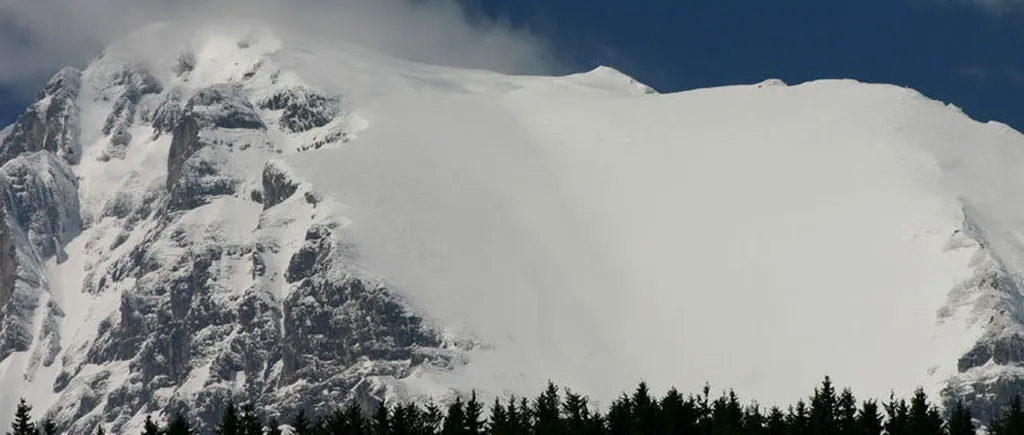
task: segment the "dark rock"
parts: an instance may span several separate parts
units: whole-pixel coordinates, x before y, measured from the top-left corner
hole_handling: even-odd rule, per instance
[[[302,132],[327,125],[341,112],[340,101],[336,98],[326,96],[312,91],[304,87],[294,87],[277,92],[260,104],[261,108],[267,110],[282,111],[278,122],[283,130],[287,132]]]
[[[219,85],[199,90],[189,101],[186,105],[185,112],[196,117],[203,128],[254,129],[264,130],[266,127],[252,105],[243,95],[241,89],[228,85]]]
[[[262,200],[264,210],[268,209],[283,202],[292,196],[299,187],[298,183],[290,178],[286,171],[282,170],[276,162],[268,162],[264,167],[262,175],[262,185],[263,187]]]
[[[24,153],[46,150],[61,156],[69,163],[75,164],[80,160],[79,133],[79,111],[77,100],[81,85],[81,72],[72,68],[65,68],[50,80],[45,88],[36,98],[36,102],[17,118],[10,133],[0,144],[0,165]]]
[[[183,76],[193,71],[196,65],[196,58],[194,54],[190,52],[186,52],[179,55],[175,65],[171,70],[179,77]]]

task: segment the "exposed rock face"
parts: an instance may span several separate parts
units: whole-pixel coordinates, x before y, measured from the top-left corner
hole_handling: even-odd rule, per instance
[[[16,157],[0,168],[0,213],[4,218],[0,225],[0,247],[4,247],[0,260],[0,284],[4,290],[0,294],[0,321],[0,359],[6,358],[11,353],[28,351],[33,341],[42,342],[44,347],[37,347],[36,351],[47,353],[33,357],[46,365],[51,364],[59,348],[59,341],[56,318],[64,316],[59,307],[48,302],[49,283],[42,268],[45,261],[55,257],[60,261],[64,260],[63,246],[80,232],[81,226],[75,177],[65,162],[48,151],[40,151]],[[43,328],[40,332],[31,329],[37,316],[43,316]],[[41,312],[44,303],[48,310]]]
[[[971,311],[970,318],[985,330],[982,336],[957,362],[958,373],[951,379],[943,392],[944,399],[950,407],[960,398],[970,406],[975,417],[987,422],[996,417],[1006,405],[1008,399],[1024,389],[1024,319],[1024,297],[1015,278],[993,252],[985,233],[974,223],[975,217],[970,209],[965,209],[963,229],[954,234],[952,244],[962,249],[976,249],[972,262],[975,274],[951,293],[951,306]],[[994,378],[986,374],[998,368],[999,375]],[[951,315],[952,308],[947,308],[947,312],[940,312],[940,317]]]
[[[189,209],[204,203],[211,197],[234,194],[241,179],[223,170],[229,164],[230,154],[237,149],[243,151],[263,140],[260,134],[267,128],[241,90],[233,86],[226,85],[201,89],[188,101],[178,125],[174,128],[168,164],[167,188],[171,195],[171,204],[174,209]],[[238,132],[238,130],[255,130],[255,133]],[[237,130],[232,133],[222,130]]]
[[[298,183],[291,179],[287,173],[281,169],[280,165],[271,161],[266,164],[263,171],[262,182],[262,192],[259,197],[264,209],[268,209],[283,202],[292,196],[298,188]]]
[[[38,94],[35,102],[17,119],[9,135],[5,137],[0,147],[0,165],[24,153],[45,150],[52,152],[64,158],[69,164],[79,161],[81,152],[78,142],[80,130],[77,100],[81,85],[81,72],[72,68],[65,68],[50,80],[43,91]]]
[[[336,99],[312,91],[304,87],[293,87],[275,93],[260,104],[260,108],[273,111],[281,111],[278,122],[283,130],[287,132],[303,132],[327,125],[340,113],[340,102]]]
[[[266,92],[270,99],[254,101],[250,84],[265,82],[271,68],[252,67],[244,83],[191,84],[192,74],[200,65],[196,55],[183,56],[163,74],[154,74],[148,65],[112,55],[104,55],[83,73],[68,69],[59,74],[14,126],[0,151],[6,164],[0,171],[0,334],[0,361],[15,352],[30,353],[27,379],[35,376],[37,367],[57,365],[57,376],[37,380],[55,393],[55,404],[46,412],[71,433],[91,433],[100,424],[114,434],[126,429],[147,413],[184,411],[207,431],[229,399],[245,394],[285,419],[301,408],[326,410],[329,404],[352,400],[374,407],[392,383],[425,364],[447,367],[457,361],[458,349],[442,349],[441,334],[407,311],[402,300],[370,276],[356,276],[348,270],[346,247],[337,222],[310,218],[325,201],[274,156],[347,140],[348,131],[339,97],[325,95],[304,86],[289,86]],[[80,288],[59,290],[110,302],[111,309],[75,314],[83,329],[70,349],[61,349],[60,330],[69,308],[58,305],[44,265],[49,259],[66,260],[65,246],[75,239],[83,277]],[[72,167],[83,154],[124,178],[92,191],[92,201],[81,200]],[[97,149],[78,150],[78,102],[92,97],[87,106],[110,108],[98,118],[103,125],[87,127],[101,135]],[[134,166],[155,159],[167,174]],[[297,194],[307,199],[277,207]],[[165,86],[157,77],[174,77]]]
[[[219,85],[201,89],[187,102],[185,109],[186,116],[191,115],[195,116],[203,128],[210,128],[215,127],[227,129],[255,129],[264,130],[266,126],[240,88],[232,85]]]

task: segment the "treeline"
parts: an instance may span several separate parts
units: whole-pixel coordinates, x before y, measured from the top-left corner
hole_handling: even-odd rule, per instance
[[[401,404],[389,407],[381,406],[370,415],[354,404],[323,416],[312,416],[301,410],[284,426],[274,419],[263,421],[256,406],[228,404],[213,432],[217,435],[281,435],[285,434],[304,435],[534,435],[560,434],[581,435],[649,435],[662,434],[731,435],[964,435],[981,433],[969,410],[961,401],[954,404],[946,419],[920,388],[908,400],[891,397],[885,401],[858,401],[850,389],[838,390],[827,376],[810,397],[784,409],[778,407],[764,408],[756,404],[743,404],[732,390],[712,399],[707,385],[700,394],[683,395],[674,388],[661,397],[654,397],[643,382],[630,394],[623,394],[608,407],[606,413],[596,411],[586,396],[550,385],[534,399],[512,397],[485,405],[473,394],[466,400],[458,399],[444,408],[434,405]],[[988,435],[1024,435],[1024,413],[1019,395],[1009,402],[999,417],[987,424]],[[16,412],[10,435],[52,435],[60,433],[53,421],[32,422],[30,405],[22,401]],[[185,417],[178,415],[161,426],[148,417],[141,435],[201,435]],[[95,434],[105,435],[101,427]]]

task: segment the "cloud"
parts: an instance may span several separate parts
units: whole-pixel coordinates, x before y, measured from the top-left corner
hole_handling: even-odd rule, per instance
[[[513,73],[548,73],[559,68],[543,40],[522,29],[517,29],[498,21],[470,17],[454,0],[30,0],[0,0],[0,86],[32,92],[63,65],[83,66],[108,44],[132,30],[159,21],[199,22],[219,17],[288,28],[289,32],[325,38],[337,38],[396,56],[423,62],[494,70]]]

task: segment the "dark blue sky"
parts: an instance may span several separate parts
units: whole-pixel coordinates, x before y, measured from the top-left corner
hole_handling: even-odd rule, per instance
[[[958,105],[975,119],[998,120],[1024,130],[1024,14],[1013,12],[994,14],[966,0],[638,0],[461,0],[481,14],[510,21],[515,26],[525,26],[550,42],[557,57],[574,69],[583,70],[601,63],[615,67],[664,92],[728,84],[757,82],[767,78],[780,78],[791,84],[819,78],[854,78],[862,81],[890,83],[912,87],[933,98]],[[0,124],[6,125],[27,102],[14,99],[0,87]]]
[[[968,0],[792,0],[772,1],[750,0],[644,0],[629,2],[622,0],[467,0],[489,15],[505,17],[515,25],[526,25],[552,42],[558,55],[580,68],[602,63],[616,67],[663,92],[712,86],[756,82],[766,78],[780,78],[791,84],[819,78],[848,78],[909,86],[940,101],[956,104],[975,119],[1003,121],[1024,132],[1024,15],[1010,10],[997,14]]]

